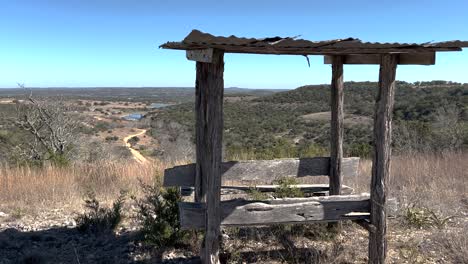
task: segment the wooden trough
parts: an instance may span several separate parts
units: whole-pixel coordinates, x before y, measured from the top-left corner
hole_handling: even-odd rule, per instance
[[[196,132],[196,163],[167,170],[164,179],[166,186],[195,186],[195,203],[180,203],[181,222],[184,228],[202,228],[206,231],[201,257],[203,263],[219,263],[220,226],[259,225],[275,223],[298,223],[314,221],[328,221],[355,220],[369,231],[369,264],[385,264],[386,254],[386,228],[387,208],[386,185],[390,171],[392,117],[396,82],[396,69],[398,64],[413,65],[435,65],[435,53],[446,51],[461,51],[463,47],[468,47],[468,41],[452,41],[433,43],[389,43],[363,42],[358,39],[350,38],[321,41],[310,41],[301,39],[276,37],[256,39],[255,38],[219,37],[193,30],[182,42],[167,42],[159,47],[167,49],[185,50],[187,59],[196,61],[195,106]],[[272,54],[277,55],[325,55],[324,63],[332,65],[331,100],[330,158],[300,159],[270,161],[222,162],[224,71],[224,53]],[[380,64],[378,92],[375,105],[373,143],[374,146],[370,197],[366,195],[341,195],[343,190],[342,179],[349,171],[348,169],[353,160],[343,158],[343,120],[344,116],[343,105],[344,95],[343,64]],[[304,174],[319,175],[329,175],[328,196],[299,199],[289,199],[262,201],[247,201],[243,200],[221,201],[222,180],[232,179],[238,181],[268,179],[274,180],[276,176],[285,177],[300,177]],[[270,190],[276,188],[271,184],[259,189]],[[307,186],[316,189],[323,186]]]
[[[270,200],[264,201],[249,201],[238,199],[221,202],[221,225],[228,226],[239,226],[266,225],[282,223],[329,222],[344,220],[350,220],[369,219],[370,208],[369,195],[343,195],[336,196]],[[329,176],[330,170],[330,158],[326,157],[316,158],[266,160],[234,161],[221,163],[221,182],[241,182],[247,185],[222,185],[221,189],[232,189],[246,191],[253,189],[263,192],[273,192],[279,188],[274,182],[285,177],[296,177]],[[181,203],[179,207],[181,225],[182,229],[197,229],[204,228],[206,213],[206,203]],[[165,170],[163,186],[168,187],[191,187],[195,185],[196,171],[196,164],[178,166]],[[329,184],[299,184],[291,186],[299,189],[304,192],[319,195],[329,194]],[[359,162],[359,158],[344,158],[342,166],[342,172],[344,177],[357,177]],[[343,186],[342,193],[351,194],[353,190],[347,186]],[[268,183],[265,185],[256,185],[255,182]]]

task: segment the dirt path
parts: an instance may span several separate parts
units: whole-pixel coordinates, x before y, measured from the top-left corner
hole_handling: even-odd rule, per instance
[[[139,136],[145,134],[147,130],[145,129],[138,129],[139,131],[138,133],[129,135],[123,139],[124,142],[127,147],[131,152],[134,158],[137,162],[141,164],[149,162],[148,161],[148,159],[143,156],[139,151],[133,148],[132,147],[130,143],[128,143],[129,139],[135,136]]]

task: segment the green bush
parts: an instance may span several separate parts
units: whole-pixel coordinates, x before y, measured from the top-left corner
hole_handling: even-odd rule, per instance
[[[54,166],[59,167],[65,167],[69,166],[71,161],[69,157],[66,156],[68,155],[62,154],[49,154],[49,158],[48,159]]]
[[[247,193],[250,199],[259,201],[261,200],[265,200],[269,198],[267,194],[263,192],[262,192],[254,187],[248,190]]]
[[[274,195],[278,198],[283,198],[290,197],[288,198],[300,197],[304,197],[304,193],[298,188],[291,185],[296,185],[299,183],[293,178],[289,177],[285,177],[275,181],[274,183],[280,186],[276,189],[276,190]]]
[[[141,139],[137,136],[135,136],[131,137],[128,141],[128,142],[131,146],[135,146],[140,140]]]
[[[142,185],[145,195],[142,199],[133,199],[136,201],[138,210],[138,217],[142,224],[142,231],[145,241],[158,247],[170,247],[180,245],[182,245],[188,236],[189,232],[181,230],[179,219],[178,202],[182,201],[182,197],[179,190],[175,188],[169,188],[165,189],[158,186]]]
[[[115,141],[119,140],[119,137],[117,136],[108,136],[105,138],[106,142]]]
[[[124,203],[126,193],[122,191],[120,195],[110,208],[101,207],[100,203],[96,198],[93,192],[88,193],[88,197],[85,201],[85,207],[89,212],[83,214],[75,218],[77,225],[77,229],[82,232],[100,233],[105,232],[113,231],[118,225],[122,219],[122,207]]]
[[[94,129],[97,131],[103,132],[111,129],[111,127],[109,123],[104,121],[99,121],[95,123]]]

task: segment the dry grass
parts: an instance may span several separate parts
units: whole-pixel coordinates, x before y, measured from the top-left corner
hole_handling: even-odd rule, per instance
[[[64,205],[74,208],[81,208],[84,194],[91,189],[97,194],[100,201],[110,201],[116,198],[121,188],[137,195],[141,192],[139,181],[149,183],[160,178],[164,169],[173,165],[155,161],[147,164],[139,164],[135,162],[107,162],[95,164],[75,164],[66,168],[46,167],[41,169],[24,167],[12,168],[0,165],[0,193],[1,209],[7,207],[18,208],[52,208]],[[412,204],[430,209],[445,215],[466,215],[468,211],[467,181],[468,177],[468,154],[458,153],[451,153],[444,155],[433,155],[395,156],[392,161],[392,172],[389,181],[389,197],[396,197],[400,204],[400,210]],[[420,230],[392,224],[400,220],[389,221],[389,263],[417,263],[420,259],[428,263],[464,263],[468,252],[466,236],[467,224],[461,217],[441,230],[434,228]],[[292,240],[298,248],[307,248],[305,254],[320,257],[323,263],[365,263],[367,254],[367,232],[349,223],[342,233],[332,240],[307,239],[302,236],[291,235]],[[344,184],[353,187],[356,192],[369,192],[371,165],[370,160],[361,160],[359,177],[344,179]],[[230,254],[237,254],[234,243],[240,242],[242,248],[251,248],[253,252],[270,248],[283,247],[278,239],[267,240],[237,241],[234,235],[230,245],[233,250]],[[327,179],[315,179],[322,182]]]
[[[94,191],[100,199],[106,200],[115,198],[121,189],[125,189],[131,192],[139,192],[139,180],[148,183],[161,176],[164,169],[173,165],[157,161],[146,164],[139,164],[132,161],[126,162],[105,162],[89,164],[75,164],[69,167],[61,168],[49,166],[42,168],[0,166],[0,199],[3,205],[39,207],[65,203],[69,204],[80,203],[85,193],[90,190]],[[462,200],[467,198],[468,162],[468,154],[458,153],[451,153],[444,155],[435,155],[395,156],[392,161],[392,172],[389,182],[389,197],[396,197],[402,207],[414,204],[447,213],[455,213],[462,205]],[[359,177],[353,178],[344,178],[344,184],[352,187],[357,192],[369,192],[371,169],[371,160],[361,160]],[[318,179],[314,177],[313,182],[327,182],[328,180],[322,177]],[[176,162],[180,164],[185,162]]]
[[[457,213],[462,205],[462,200],[468,198],[468,153],[448,153],[444,155],[424,154],[419,154],[412,156],[399,156],[393,157],[391,167],[391,176],[388,182],[388,197],[392,197],[397,198],[401,208],[413,205],[425,207],[448,214],[452,214]],[[372,162],[368,160],[362,160],[360,164],[360,172],[358,178],[345,178],[344,183],[354,188],[356,192],[369,192],[370,181],[372,166]]]
[[[62,205],[81,205],[84,197],[87,192],[92,191],[96,193],[98,198],[104,201],[108,201],[116,198],[120,190],[124,189],[131,193],[135,193],[139,192],[139,181],[149,183],[161,175],[164,168],[164,164],[158,162],[154,162],[145,164],[139,164],[130,160],[129,162],[105,162],[90,164],[75,164],[71,166],[63,168],[48,166],[41,168],[0,166],[0,198],[3,206],[14,207],[28,207],[43,208]]]

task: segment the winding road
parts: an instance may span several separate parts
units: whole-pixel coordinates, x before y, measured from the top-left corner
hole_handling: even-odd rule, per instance
[[[149,162],[147,158],[146,158],[137,150],[132,147],[130,143],[128,143],[129,139],[133,137],[142,135],[146,133],[147,131],[147,129],[138,129],[139,131],[138,133],[129,135],[127,137],[123,138],[123,140],[127,148],[131,151],[132,155],[137,162],[141,164],[143,164]]]

